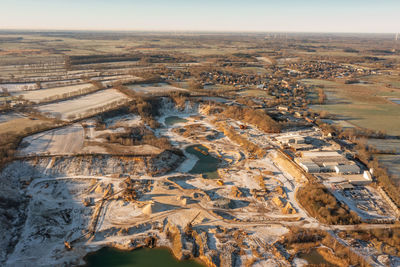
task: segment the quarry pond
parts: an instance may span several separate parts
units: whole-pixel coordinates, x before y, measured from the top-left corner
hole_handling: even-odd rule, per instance
[[[173,267],[202,267],[203,265],[193,260],[188,260],[180,261],[174,258],[174,257],[168,249],[164,248],[143,248],[132,251],[124,251],[106,247],[99,250],[93,253],[88,254],[85,258],[86,263],[85,267],[104,267],[108,266],[121,267],[150,267],[154,266]]]
[[[195,174],[201,174],[207,178],[215,179],[219,177],[217,172],[218,164],[219,160],[208,153],[208,149],[205,147],[201,145],[193,145],[195,146],[190,146],[186,148],[186,152],[187,152],[194,155],[199,158],[195,165],[191,170],[190,173]]]
[[[317,249],[313,249],[308,252],[302,253],[299,254],[299,257],[304,259],[307,260],[308,263],[314,265],[321,265],[330,267],[334,267],[339,266],[334,264],[333,264],[325,259],[318,251]]]
[[[168,127],[173,125],[177,123],[183,123],[187,122],[187,120],[183,118],[176,116],[170,116],[166,118],[165,119],[165,125],[168,126]]]

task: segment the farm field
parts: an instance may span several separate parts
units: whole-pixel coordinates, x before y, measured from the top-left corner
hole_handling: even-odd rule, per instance
[[[324,110],[328,112],[339,116],[347,120],[352,124],[362,127],[374,130],[384,130],[387,134],[394,135],[400,135],[400,125],[393,122],[397,121],[400,116],[400,111],[398,107],[392,106],[386,104],[382,105],[373,105],[371,108],[371,105],[366,103],[364,104],[357,104],[349,105],[345,104],[329,105],[313,105],[312,108],[316,110]]]
[[[21,95],[25,99],[37,103],[43,102],[47,100],[50,100],[58,98],[65,98],[74,95],[78,95],[87,91],[91,89],[95,90],[95,88],[92,84],[88,83],[83,83],[85,84],[80,84],[68,86],[58,87],[38,90],[28,91],[16,94],[17,96]]]
[[[232,86],[233,85],[216,84],[212,84],[214,85],[206,85],[205,84],[204,89],[208,89],[217,90],[221,92],[238,91],[240,90],[240,88]],[[188,86],[183,86],[181,87],[185,88]]]
[[[395,183],[395,184],[400,185],[400,155],[377,155],[378,160],[387,170],[391,177]]]
[[[373,75],[362,77],[362,80],[364,80],[368,82],[375,83],[382,85],[385,85],[391,87],[395,89],[400,89],[400,78],[397,73],[397,75],[383,75],[385,76],[377,75]],[[400,91],[398,90],[393,90],[396,94],[400,96]]]
[[[375,148],[380,151],[389,152],[393,151],[395,153],[400,153],[400,139],[374,139],[370,138],[372,139],[367,139],[367,144],[374,147]]]
[[[246,90],[238,92],[238,94],[242,96],[255,97],[271,98],[272,99],[273,97],[269,95],[268,94],[267,92],[263,90],[253,89],[248,89],[250,90]]]
[[[382,95],[391,91],[392,89],[374,85],[354,85],[344,84],[337,82],[314,80],[303,80],[304,83],[310,85],[320,85],[324,87],[328,100],[326,104],[322,105],[312,105],[311,108],[317,110],[323,110],[335,115],[342,119],[346,120],[350,123],[360,127],[379,131],[382,130],[391,135],[400,135],[400,123],[395,123],[400,116],[400,109],[398,105],[382,96]]]
[[[0,134],[3,134],[8,132],[21,133],[25,131],[30,132],[35,128],[37,127],[44,126],[49,126],[51,125],[49,121],[36,119],[24,118],[16,118],[18,119],[8,120],[10,121],[0,123]]]
[[[130,75],[109,75],[111,76],[106,76],[96,77],[92,78],[92,80],[103,81],[107,81],[107,80],[111,81],[118,80],[141,80],[139,79],[141,78]]]
[[[81,68],[90,69],[97,69],[101,68],[106,69],[113,68],[117,68],[121,70],[126,70],[126,68],[130,67],[134,67],[138,65],[139,62],[137,61],[124,61],[120,62],[116,61],[118,62],[113,62],[97,63],[93,63],[85,64],[83,68],[81,65]]]
[[[326,119],[322,119],[323,122],[331,125],[334,125],[342,127],[343,129],[348,128],[354,128],[355,126],[348,121],[344,120],[336,120]]]
[[[27,90],[32,90],[37,89],[37,85],[34,83],[18,83],[12,84],[14,83],[11,83],[7,84],[0,84],[0,89],[2,90],[6,89],[9,93],[13,93],[22,91]]]
[[[0,113],[0,123],[2,123],[15,119],[19,118],[23,118],[24,116],[18,113],[13,112],[10,112],[6,113]]]
[[[83,127],[79,124],[74,124],[69,126],[53,130],[47,131],[40,133],[24,138],[21,144],[21,148],[18,153],[19,156],[26,156],[40,154],[68,154],[79,153],[83,147],[84,137],[84,132]]]
[[[108,89],[102,91],[83,96],[75,99],[65,101],[61,101],[53,104],[43,105],[38,108],[40,112],[47,114],[52,117],[59,117],[63,120],[71,120],[80,117],[88,116],[93,115],[101,111],[103,111],[127,102],[129,100],[125,95],[114,89]]]
[[[258,60],[262,62],[266,63],[270,65],[273,64],[273,60],[270,59],[272,58],[264,57],[257,57],[257,61]]]
[[[127,87],[131,90],[137,93],[142,94],[153,94],[170,92],[177,91],[186,91],[188,90],[172,86],[166,83],[158,83],[156,84],[138,84],[128,85]]]

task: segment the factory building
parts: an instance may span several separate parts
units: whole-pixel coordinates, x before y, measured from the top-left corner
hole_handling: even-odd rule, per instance
[[[284,145],[295,144],[304,144],[305,142],[305,138],[303,136],[297,135],[288,135],[284,136],[276,137],[277,141],[280,143]]]
[[[337,174],[358,174],[360,173],[360,169],[357,165],[353,164],[354,165],[349,164],[351,165],[338,165],[334,166],[334,168]]]
[[[354,174],[346,175],[334,176],[329,178],[329,182],[333,184],[339,184],[343,185],[344,184],[350,184],[355,186],[364,185],[370,184],[372,181],[372,176],[370,172],[368,171],[364,171],[363,174]]]
[[[301,157],[297,157],[295,160],[306,172],[310,173],[331,172],[335,172],[338,174],[360,174],[360,169],[354,162],[350,161],[336,151],[306,151],[301,153]]]
[[[322,170],[321,169],[318,165],[311,161],[300,161],[300,160],[296,162],[307,172],[310,173],[318,173]]]

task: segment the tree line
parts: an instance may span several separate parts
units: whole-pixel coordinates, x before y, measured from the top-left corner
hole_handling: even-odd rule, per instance
[[[247,123],[254,125],[261,130],[267,133],[279,133],[283,127],[274,120],[267,114],[261,110],[256,110],[251,108],[245,107],[234,106],[230,106],[225,108],[225,110],[217,117],[222,118],[229,118]]]

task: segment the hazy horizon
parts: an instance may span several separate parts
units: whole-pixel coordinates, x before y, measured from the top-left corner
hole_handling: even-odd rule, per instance
[[[278,2],[268,0],[230,1],[223,0],[219,1],[206,0],[200,2],[177,0],[167,1],[156,0],[144,2],[140,1],[117,0],[113,1],[99,0],[88,0],[84,1],[74,0],[3,0],[0,21],[0,29],[7,30],[58,30],[111,31],[200,32],[277,32],[344,33],[395,33],[400,31],[400,21],[398,14],[400,7],[400,1],[391,0],[381,1],[376,0],[322,1],[310,0],[304,1],[286,0]]]

